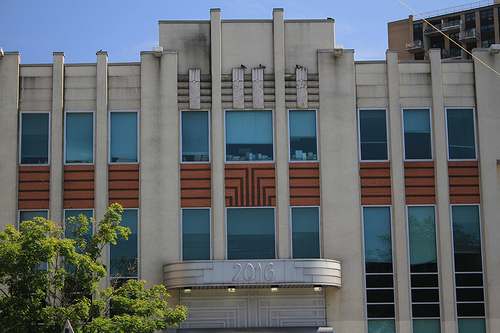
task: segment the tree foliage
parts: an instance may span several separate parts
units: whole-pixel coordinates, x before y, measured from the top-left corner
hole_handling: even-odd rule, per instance
[[[10,223],[0,235],[0,332],[61,332],[67,319],[77,332],[149,332],[166,329],[167,325],[176,325],[185,320],[187,308],[180,306],[168,309],[166,299],[168,295],[164,286],[160,285],[145,289],[145,281],[129,280],[121,286],[113,286],[104,290],[98,290],[98,282],[106,276],[106,266],[100,261],[101,253],[108,244],[115,244],[119,236],[126,239],[131,230],[120,225],[122,208],[119,204],[113,204],[108,210],[102,220],[97,223],[94,234],[90,232],[95,221],[82,215],[68,219],[58,226],[52,222],[43,218],[36,218],[32,221],[21,222],[18,230]]]

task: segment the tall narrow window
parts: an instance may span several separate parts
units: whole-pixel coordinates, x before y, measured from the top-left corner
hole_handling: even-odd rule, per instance
[[[360,110],[359,113],[360,148],[361,161],[372,160],[388,160],[387,128],[386,115],[386,110]]]
[[[129,228],[131,232],[128,236],[128,240],[117,238],[117,244],[110,244],[110,278],[115,279],[133,279],[138,277],[138,209],[124,209],[121,214],[122,220],[120,224],[121,226]]]
[[[20,164],[49,164],[49,113],[45,112],[30,113],[22,112],[21,115],[21,120],[20,155]]]
[[[183,162],[209,162],[209,115],[208,111],[182,111],[181,116],[181,120],[182,126],[181,131],[182,153],[181,157]]]
[[[34,221],[34,219],[38,217],[48,219],[48,211],[46,210],[20,210],[19,213],[18,230],[20,229],[19,227],[21,222],[26,221]],[[46,271],[48,266],[47,267],[47,262],[41,262],[38,268],[39,271]]]
[[[273,126],[272,111],[268,110],[254,111],[226,111],[226,161],[268,161],[273,160]]]
[[[459,159],[476,159],[475,136],[475,128],[474,113],[473,109],[447,109],[447,119],[448,141],[448,152],[450,160]]]
[[[66,112],[65,141],[65,159],[66,163],[74,164],[81,163],[93,163],[94,151],[94,135],[93,112]]]
[[[90,210],[82,209],[68,209],[64,211],[65,220],[64,225],[65,237],[71,239],[75,238],[73,234],[79,226],[77,219],[82,215],[87,218],[87,220],[89,223],[89,227],[84,234],[84,238],[86,239],[87,243],[90,242],[93,231],[93,224],[89,222],[93,216],[93,210],[89,209]],[[75,219],[69,219],[73,217]]]
[[[182,260],[210,260],[210,209],[190,209],[184,208],[182,211]]]
[[[316,121],[316,111],[312,110],[289,110],[289,129],[290,143],[289,141],[290,157],[291,161],[311,160],[316,161],[317,159],[317,144]]]
[[[138,139],[137,112],[118,112],[114,111],[110,113],[110,140],[109,155],[110,153],[109,162],[112,163],[134,163],[138,161]]]
[[[485,327],[485,316],[484,291],[481,238],[479,209],[479,205],[457,205],[452,207],[453,243],[454,253],[456,303],[459,333],[472,332],[486,332]]]
[[[404,137],[405,159],[409,160],[424,159],[432,159],[431,138],[429,109],[403,109],[404,131]]]
[[[395,307],[394,284],[392,245],[390,207],[363,207],[364,244],[365,262],[366,293],[368,324],[368,333],[383,332],[395,332]]]
[[[301,258],[320,258],[320,243],[319,220],[319,207],[292,207],[291,211],[292,229],[292,241],[293,257],[294,259]]]
[[[275,246],[275,233],[274,208],[227,208],[227,256],[229,260],[236,259],[274,259],[276,255]]]
[[[408,229],[410,261],[411,294],[413,325],[413,333],[440,333],[439,281],[438,272],[435,218],[434,206],[408,206]]]

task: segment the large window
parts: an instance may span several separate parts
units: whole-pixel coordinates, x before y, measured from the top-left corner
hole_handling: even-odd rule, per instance
[[[131,232],[128,236],[127,240],[118,237],[116,244],[110,244],[110,278],[117,279],[123,279],[138,278],[138,209],[124,209],[121,214],[122,220],[120,224],[121,226],[129,228]]]
[[[361,159],[362,161],[373,160],[388,160],[387,128],[386,115],[386,110],[360,110],[359,113],[360,151]]]
[[[209,162],[209,111],[181,111],[181,131],[182,153],[181,160],[184,162]]]
[[[20,134],[21,132],[20,141],[20,164],[49,164],[49,112],[42,112],[32,113],[22,112],[20,122]]]
[[[251,111],[246,110],[242,111],[233,111],[226,111],[226,161],[266,161],[273,160],[273,115],[271,110]]]
[[[459,333],[472,332],[486,332],[485,327],[485,307],[482,256],[479,205],[454,205],[451,209],[452,216],[453,236],[454,257],[456,300]]]
[[[115,112],[110,112],[110,127],[109,134],[110,138],[109,149],[109,163],[134,163],[138,161],[138,139],[137,112]]]
[[[229,260],[236,259],[273,259],[276,257],[275,244],[275,217],[274,208],[227,208],[227,256]]]
[[[65,162],[70,164],[87,163],[93,163],[94,153],[94,119],[93,112],[66,112],[65,141]]]
[[[289,110],[289,133],[290,143],[289,141],[290,157],[290,161],[301,161],[309,160],[317,161],[317,144],[316,121],[316,111],[312,110]]]
[[[474,113],[473,109],[467,108],[462,109],[447,109],[448,154],[450,160],[459,159],[476,159],[475,134],[475,128]]]
[[[404,134],[404,139],[405,159],[410,160],[432,159],[431,137],[430,124],[430,117],[428,109],[404,109],[403,112]]]
[[[294,259],[301,258],[320,258],[320,239],[319,216],[319,207],[292,207],[291,211],[292,231],[292,254]]]
[[[390,207],[363,207],[364,250],[365,258],[366,299],[367,303],[368,333],[383,332],[395,332],[395,304],[394,281],[391,227],[391,214]]]
[[[211,256],[210,247],[211,249],[210,234],[210,209],[199,209],[195,208],[191,209],[185,208],[182,211],[182,260],[210,260]]]
[[[413,333],[440,333],[440,325],[439,282],[438,272],[435,215],[434,206],[408,206],[408,227],[410,266],[411,294],[413,325]]]
[[[19,219],[17,228],[19,229],[20,223],[24,221],[34,221],[35,218],[39,217],[41,218],[48,219],[48,211],[46,210],[20,210],[19,213]],[[39,271],[46,271],[48,266],[46,262],[41,262],[38,268]]]

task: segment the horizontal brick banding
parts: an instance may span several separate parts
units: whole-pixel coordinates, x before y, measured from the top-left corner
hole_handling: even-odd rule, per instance
[[[109,166],[108,173],[108,192],[109,204],[118,203],[125,208],[135,208],[139,207],[139,164],[114,164]]]
[[[361,194],[361,201],[362,205],[388,205],[392,204],[391,193],[390,162],[360,162],[360,172]]]
[[[435,186],[434,163],[433,161],[417,162],[404,162],[405,182],[406,204],[410,205],[425,204],[436,204],[435,193]]]
[[[19,173],[18,196],[18,209],[49,209],[50,171],[50,166],[19,166]]]
[[[320,206],[320,192],[319,169],[319,163],[289,163],[289,176],[290,198],[290,206]]]
[[[451,204],[476,204],[480,203],[479,174],[478,165],[478,161],[449,161],[448,164],[449,181],[450,201]]]
[[[66,165],[64,168],[64,209],[75,209],[94,208],[94,165]]]
[[[270,163],[261,164],[260,162],[255,164],[226,164],[225,171],[225,187],[226,207],[246,207],[275,206],[276,204],[275,173],[275,165]]]
[[[181,189],[180,193],[181,197],[181,207],[211,207],[211,166],[207,162],[202,164],[181,164],[180,173],[180,183]]]

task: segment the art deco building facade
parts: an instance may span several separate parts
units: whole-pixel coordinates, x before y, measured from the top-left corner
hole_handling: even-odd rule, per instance
[[[433,48],[441,49],[443,59],[455,58],[470,59],[470,55],[459,47],[461,47],[470,52],[475,48],[488,48],[493,44],[500,44],[500,25],[499,21],[500,5],[500,0],[488,0],[426,13],[417,18],[410,14],[409,18],[388,23],[388,36],[389,48],[398,50],[398,59],[403,60],[417,60],[428,59],[428,51]]]
[[[354,51],[335,47],[334,20],[285,20],[282,9],[275,9],[271,20],[221,20],[220,10],[213,9],[207,21],[159,21],[159,47],[143,52],[138,63],[107,63],[107,52],[98,52],[95,64],[67,64],[63,53],[54,53],[53,64],[22,64],[18,52],[6,52],[0,60],[0,206],[1,226],[41,215],[57,222],[75,214],[101,217],[110,203],[120,202],[125,208],[122,222],[133,230],[129,239],[109,248],[105,256],[111,279],[143,278],[150,284],[165,284],[172,296],[170,304],[185,304],[190,310],[178,332],[500,332],[499,180],[500,136],[500,76],[476,60],[442,61],[440,49],[430,50],[428,61],[399,61],[397,51],[388,50],[384,61],[354,61]],[[478,47],[473,53],[490,67],[500,72],[500,56]]]

